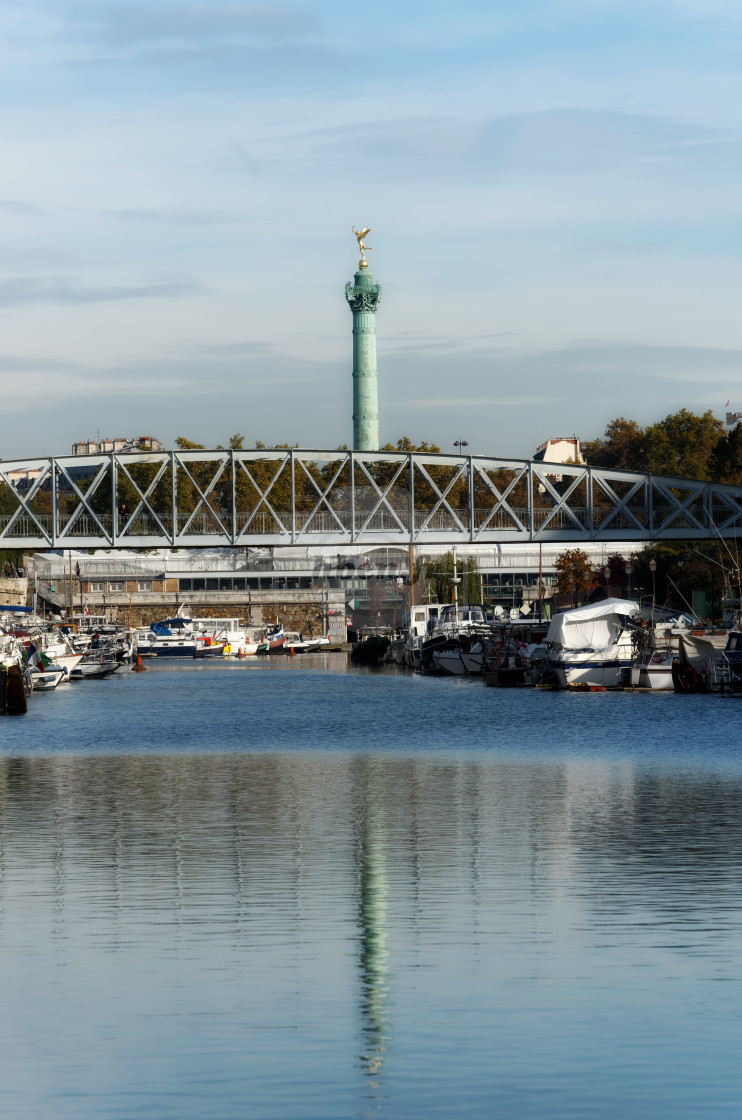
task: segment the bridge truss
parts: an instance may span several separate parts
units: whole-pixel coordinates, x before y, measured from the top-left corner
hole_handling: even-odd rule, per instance
[[[372,452],[279,449],[247,451],[186,451],[97,455],[0,462],[0,541],[5,548],[110,548],[237,546],[343,546],[353,544],[423,544],[438,545],[540,541],[604,541],[734,537],[742,530],[742,487],[563,464],[466,456]]]

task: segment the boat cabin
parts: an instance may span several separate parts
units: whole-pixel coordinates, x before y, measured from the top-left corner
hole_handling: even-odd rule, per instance
[[[459,604],[458,609],[453,605],[442,606],[438,625],[443,626],[482,624],[487,623],[486,611],[483,605],[475,604],[469,604],[463,605]]]

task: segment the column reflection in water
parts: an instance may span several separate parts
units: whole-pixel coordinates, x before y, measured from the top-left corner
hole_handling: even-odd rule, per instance
[[[71,1120],[129,1120],[133,1113],[181,1120],[349,1116],[368,1110],[404,1117],[639,1115],[720,1115],[738,1087],[739,985],[742,981],[742,894],[740,887],[742,777],[737,773],[671,770],[628,763],[523,761],[306,753],[246,756],[10,759],[0,762],[0,981],[5,1013],[0,1019],[0,1082],[9,1114]]]
[[[354,773],[359,816],[357,841],[359,896],[358,914],[360,945],[359,962],[361,990],[362,1030],[366,1048],[361,1056],[364,1070],[371,1077],[374,1089],[381,1070],[388,1037],[388,957],[386,923],[387,911],[386,846],[384,770],[381,759],[372,757],[359,760],[354,767]]]

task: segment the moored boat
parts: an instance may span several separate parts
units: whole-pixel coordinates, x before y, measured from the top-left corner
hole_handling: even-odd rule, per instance
[[[640,606],[631,600],[612,598],[594,604],[561,613],[552,618],[546,638],[548,652],[544,664],[544,680],[551,679],[561,688],[592,688],[619,689],[632,682],[631,673],[637,654],[637,635],[642,632]]]

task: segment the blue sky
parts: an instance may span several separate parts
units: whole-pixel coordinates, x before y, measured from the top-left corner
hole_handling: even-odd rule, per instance
[[[384,290],[378,325],[381,438],[431,439],[447,450],[458,437],[483,454],[526,457],[549,435],[597,436],[617,414],[649,422],[681,407],[723,413],[727,398],[742,408],[742,342],[739,311],[742,234],[741,5],[726,0],[548,0],[350,5],[346,2],[275,3],[87,0],[0,2],[0,375],[2,386],[0,457],[67,452],[73,440],[105,435],[157,433],[168,446],[179,433],[212,446],[239,430],[247,439],[332,447],[351,440],[351,318],[342,294],[358,260],[351,225],[370,225],[371,267]]]

